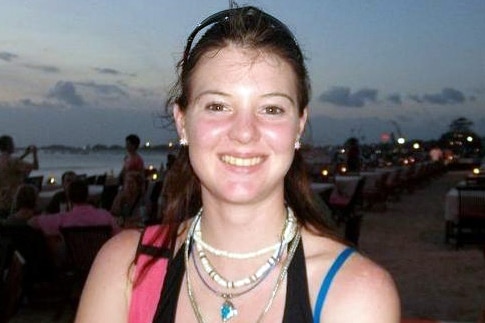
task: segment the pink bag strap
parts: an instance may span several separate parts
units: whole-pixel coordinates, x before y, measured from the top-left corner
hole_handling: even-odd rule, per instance
[[[170,256],[170,250],[168,247],[168,241],[167,237],[168,231],[168,226],[162,225],[156,225],[145,228],[140,239],[135,260],[135,271],[134,286],[132,290],[128,322],[133,323],[143,323],[152,322],[158,305],[160,294],[164,281]]]

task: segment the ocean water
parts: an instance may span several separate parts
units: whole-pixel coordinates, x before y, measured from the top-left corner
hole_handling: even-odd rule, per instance
[[[55,177],[56,181],[60,183],[62,173],[66,171],[71,170],[78,174],[95,175],[107,174],[117,176],[121,170],[125,153],[124,151],[106,151],[96,152],[78,153],[59,151],[54,152],[50,151],[38,150],[39,170],[33,171],[29,176],[44,176],[44,181],[49,177]],[[159,169],[161,164],[165,165],[167,152],[161,151],[144,151],[139,153],[143,158],[145,163],[145,167],[153,166],[154,168]],[[31,160],[29,155],[25,161]]]

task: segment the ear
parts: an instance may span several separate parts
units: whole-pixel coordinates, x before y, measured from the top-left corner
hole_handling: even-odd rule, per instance
[[[301,138],[305,129],[306,121],[307,123],[308,113],[308,107],[303,108],[303,112],[299,119],[299,120],[298,138]]]
[[[174,104],[173,109],[173,114],[177,132],[180,138],[184,138],[186,137],[185,128],[185,115],[178,104]]]

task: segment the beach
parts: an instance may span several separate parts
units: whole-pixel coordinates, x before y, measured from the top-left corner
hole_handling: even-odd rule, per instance
[[[485,259],[482,247],[467,245],[457,250],[453,246],[444,244],[444,200],[447,191],[466,176],[466,172],[449,172],[411,193],[402,193],[400,201],[389,203],[386,212],[366,211],[361,229],[360,244],[361,251],[390,271],[396,283],[401,297],[403,318],[423,318],[446,321],[477,322],[480,311],[485,309]]]
[[[402,193],[398,201],[387,203],[387,209],[365,211],[360,235],[360,250],[389,271],[395,280],[402,301],[402,316],[406,318],[424,318],[449,322],[477,322],[480,311],[485,308],[485,258],[482,250],[477,246],[466,246],[457,250],[452,246],[444,244],[444,199],[447,191],[465,176],[465,172],[449,172],[429,182],[412,193]],[[35,311],[26,307],[11,322],[15,323],[34,322],[52,322],[54,310]],[[69,322],[71,312],[67,311],[59,322]]]

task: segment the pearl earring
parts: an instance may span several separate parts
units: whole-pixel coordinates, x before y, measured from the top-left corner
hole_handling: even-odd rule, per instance
[[[180,146],[187,146],[188,144],[188,140],[187,142],[186,138],[180,138],[179,143]]]
[[[301,148],[301,144],[299,139],[297,140],[296,141],[294,145],[294,149],[296,150],[299,150]]]

